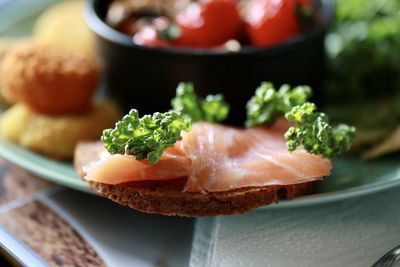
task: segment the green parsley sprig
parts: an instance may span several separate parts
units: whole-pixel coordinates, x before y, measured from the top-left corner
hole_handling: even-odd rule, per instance
[[[137,110],[133,109],[116,124],[114,129],[107,129],[103,131],[102,140],[106,149],[112,154],[123,154],[132,155],[138,160],[148,159],[151,164],[156,164],[160,159],[162,154],[165,149],[172,146],[179,140],[181,140],[181,132],[190,130],[192,122],[203,121],[213,122],[225,120],[229,112],[229,106],[224,100],[222,94],[213,95],[209,95],[204,99],[199,99],[195,93],[192,84],[188,83],[180,83],[178,86],[176,96],[172,101],[173,110],[163,113],[155,113],[152,115],[146,115],[140,118]]]
[[[164,150],[174,145],[181,138],[181,132],[190,130],[193,122],[201,121],[216,122],[226,119],[229,112],[229,107],[221,94],[207,96],[205,99],[199,99],[190,83],[180,83],[177,89],[177,95],[171,102],[173,110],[163,113],[155,113],[151,115],[146,115],[140,118],[137,110],[133,109],[117,123],[114,129],[107,129],[103,131],[102,140],[106,149],[112,154],[123,154],[132,155],[138,160],[148,159],[151,164],[155,164],[159,161]],[[350,147],[355,135],[355,128],[344,125],[332,128],[327,117],[324,113],[318,113],[314,104],[306,102],[311,94],[311,89],[306,86],[300,86],[293,88],[284,84],[277,92],[271,83],[263,83],[256,91],[255,95],[247,104],[248,118],[246,122],[247,127],[257,126],[271,122],[283,113],[288,120],[295,123],[294,127],[289,128],[285,135],[289,152],[302,147],[311,153],[324,155],[330,157],[346,152]]]
[[[177,112],[173,111],[162,113],[155,113],[152,115],[146,115],[140,118],[137,110],[133,109],[116,124],[115,129],[107,129],[103,131],[102,140],[106,149],[112,154],[123,154],[134,155],[136,160],[141,160],[147,158],[151,164],[157,163],[160,159],[162,154],[165,149],[174,145],[179,140],[181,140],[181,132],[190,130],[191,126],[191,122],[189,118]]]
[[[325,113],[317,112],[315,104],[307,102],[302,105],[293,107],[290,111],[285,114],[287,120],[295,123],[295,127],[290,127],[285,134],[286,143],[289,151],[293,151],[298,148],[303,148],[313,154],[321,154],[328,157],[336,156],[347,152],[351,147],[351,145],[356,135],[356,129],[345,124],[341,124],[336,127],[330,126],[328,117]]]
[[[181,82],[177,87],[176,96],[172,99],[171,103],[173,110],[181,113],[191,118],[192,122],[204,121],[211,122],[220,122],[226,119],[228,115],[229,111],[229,104],[225,102],[224,98],[222,94],[213,95],[209,95],[204,99],[200,99],[196,94],[192,83],[185,83]]]
[[[328,116],[324,113],[316,112],[316,108],[315,104],[307,102],[312,93],[311,88],[307,86],[300,86],[292,88],[288,85],[283,85],[277,92],[272,83],[264,82],[256,91],[254,96],[247,102],[247,119],[245,123],[247,127],[251,127],[263,125],[273,122],[279,116],[285,116],[288,121],[296,123],[294,127],[289,128],[285,135],[287,146],[289,151],[293,151],[298,148],[304,148],[309,152],[315,154],[321,154],[328,157],[332,157],[343,153],[349,150],[356,134],[356,128],[343,124],[333,128],[329,123]]]
[[[306,86],[299,86],[292,88],[288,85],[284,85],[277,91],[272,83],[264,82],[256,90],[255,94],[248,102],[246,106],[247,112],[247,119],[245,123],[246,127],[251,127],[263,125],[271,122],[279,116],[291,110],[293,106],[304,104],[310,97],[312,92],[310,87]]]

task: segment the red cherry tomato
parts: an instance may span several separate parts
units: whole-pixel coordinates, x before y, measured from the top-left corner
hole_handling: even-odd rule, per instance
[[[177,40],[174,41],[174,45],[183,47],[208,48],[218,46],[231,39],[237,38],[240,36],[243,24],[238,9],[236,0],[201,0],[197,2],[189,4],[186,9],[178,13],[175,19],[177,24],[180,28],[181,32]]]
[[[259,47],[266,47],[274,45],[284,41],[297,34],[302,30],[296,13],[297,0],[252,0],[248,5],[245,11],[246,32],[252,45]]]

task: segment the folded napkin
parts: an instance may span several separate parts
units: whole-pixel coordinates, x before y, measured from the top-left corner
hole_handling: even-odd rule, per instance
[[[325,267],[347,266],[351,267],[370,266],[390,249],[400,244],[400,187],[349,200],[300,208],[274,208],[256,211],[238,216],[224,216],[199,219],[196,225],[191,257],[190,266],[196,267],[201,266],[213,267],[234,266],[264,266],[307,267],[318,266]]]

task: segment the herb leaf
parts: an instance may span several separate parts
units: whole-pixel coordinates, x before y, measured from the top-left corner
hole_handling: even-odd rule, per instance
[[[214,122],[220,122],[226,119],[228,115],[229,111],[229,104],[226,103],[222,94],[213,95],[209,95],[204,99],[199,99],[199,98],[194,91],[193,83],[180,83],[177,88],[176,95],[172,100],[171,104],[174,110],[183,114],[186,116],[190,117],[193,122],[203,121]]]
[[[167,147],[171,147],[179,140],[181,140],[181,131],[188,131],[191,127],[191,123],[190,119],[177,112],[173,111],[162,113],[155,113],[152,115],[146,115],[140,118],[137,110],[133,109],[119,121],[117,122],[114,129],[105,129],[101,138],[106,149],[112,154],[122,154],[133,155],[138,160],[148,159],[151,164],[157,163],[160,159],[163,152]]]
[[[290,127],[285,134],[286,143],[289,151],[292,151],[298,148],[303,148],[313,154],[321,154],[328,157],[336,156],[347,152],[351,147],[352,142],[355,138],[356,132],[355,128],[344,124],[341,124],[334,128],[329,125],[329,119],[325,113],[316,112],[316,108],[315,104],[307,102],[300,106],[293,107],[290,111],[285,114],[287,120],[295,123],[295,127]]]
[[[226,103],[222,94],[218,94],[216,95],[207,95],[205,99],[201,101],[201,105],[203,113],[203,118],[205,121],[212,122],[222,121],[226,119],[229,113],[229,105]]]
[[[256,90],[255,94],[248,102],[246,106],[247,112],[247,119],[245,123],[246,127],[252,127],[266,124],[273,121],[276,117],[289,111],[295,106],[305,103],[311,97],[311,88],[307,86],[299,86],[292,88],[288,85],[284,85],[280,87],[279,92],[275,89],[272,83],[267,82],[263,82]]]
[[[180,82],[176,90],[176,96],[171,100],[171,104],[174,110],[183,114],[191,118],[192,122],[196,122],[202,120],[203,116],[201,106],[199,102],[192,83],[186,83]]]

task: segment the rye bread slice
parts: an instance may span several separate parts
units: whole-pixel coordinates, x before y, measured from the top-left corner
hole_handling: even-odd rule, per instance
[[[100,194],[122,205],[126,205],[133,209],[148,213],[160,214],[172,216],[186,216],[190,217],[238,214],[246,212],[261,206],[279,202],[282,199],[290,199],[307,194],[312,193],[315,182],[309,182],[285,186],[278,186],[278,185],[258,187],[249,187],[233,190],[221,192],[210,192],[206,194],[189,192],[183,192],[183,188],[186,182],[186,178],[181,178],[167,181],[156,181],[134,182],[112,185],[88,181],[88,185]],[[85,174],[82,167],[89,163],[98,159],[99,155],[99,147],[98,143],[80,143],[75,150],[74,165],[77,172],[82,179]]]

